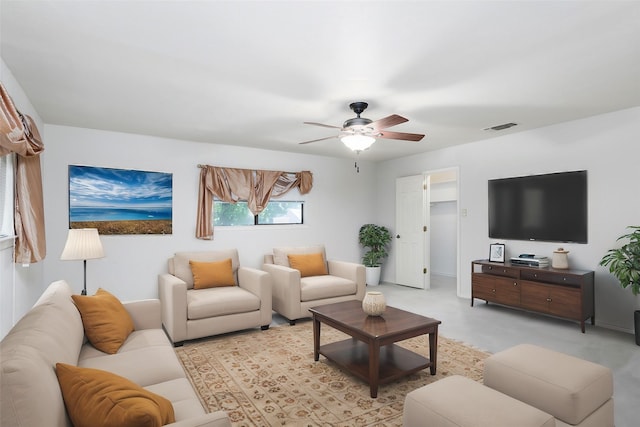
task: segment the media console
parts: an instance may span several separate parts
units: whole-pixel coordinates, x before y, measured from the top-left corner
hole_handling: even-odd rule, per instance
[[[482,299],[487,303],[492,302],[507,306],[521,309],[579,321],[583,334],[585,331],[585,321],[591,317],[591,325],[595,324],[594,289],[594,271],[532,267],[513,264],[509,262],[503,263],[490,262],[486,260],[477,260],[472,262],[472,285],[471,306],[473,307],[475,298]]]

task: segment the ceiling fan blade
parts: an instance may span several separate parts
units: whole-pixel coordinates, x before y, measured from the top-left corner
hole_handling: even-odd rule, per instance
[[[319,126],[329,128],[343,129],[341,128],[343,127],[337,126],[329,125],[315,122],[304,122],[302,123],[312,125]]]
[[[298,144],[306,144],[315,142],[329,139],[336,138],[337,138],[337,135],[333,135],[335,136],[331,136],[317,139],[301,142]]]
[[[395,114],[372,122],[367,127],[372,127],[377,130],[383,129],[403,123],[408,121],[408,119]]]
[[[415,142],[421,141],[425,135],[421,134],[405,133],[401,132],[381,131],[380,130],[380,134],[376,136],[380,138],[403,140]]]

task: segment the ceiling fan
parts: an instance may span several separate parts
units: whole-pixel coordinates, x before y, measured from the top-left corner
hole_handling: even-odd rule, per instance
[[[306,124],[337,129],[341,131],[336,135],[303,142],[299,144],[306,144],[338,137],[350,149],[357,152],[368,149],[375,142],[376,138],[380,138],[402,140],[416,142],[420,141],[425,135],[412,133],[394,132],[385,129],[408,121],[409,120],[396,114],[374,121],[359,116],[369,105],[365,102],[352,102],[350,107],[358,116],[347,120],[343,123],[342,127],[313,122],[303,122]]]

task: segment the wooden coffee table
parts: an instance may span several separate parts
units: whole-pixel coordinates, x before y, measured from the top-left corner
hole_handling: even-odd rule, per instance
[[[314,345],[314,360],[318,362],[320,353],[344,369],[367,382],[370,386],[370,396],[376,399],[379,384],[384,384],[429,367],[431,375],[436,375],[438,326],[441,321],[387,306],[385,313],[381,316],[369,316],[363,312],[361,301],[347,301],[310,308],[313,319]],[[399,346],[393,343],[425,334],[429,334],[429,359]],[[353,338],[320,346],[320,331],[323,323],[349,335]]]

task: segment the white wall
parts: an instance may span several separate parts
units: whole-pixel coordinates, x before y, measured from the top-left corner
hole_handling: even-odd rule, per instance
[[[87,261],[87,285],[89,294],[93,294],[99,285],[123,299],[157,297],[157,274],[166,271],[166,261],[175,251],[216,249],[235,247],[239,249],[241,265],[260,268],[264,254],[274,246],[325,243],[328,258],[360,262],[360,251],[357,236],[360,225],[374,220],[374,165],[360,160],[360,173],[356,173],[351,160],[158,138],[154,137],[51,125],[46,125],[47,138],[44,159],[44,182],[48,256],[45,262],[45,282],[66,278],[79,292],[82,287],[82,261],[59,261],[66,238],[68,227],[68,164],[167,172],[173,173],[173,235],[136,235],[100,236],[106,253],[106,258]],[[194,238],[198,188],[198,163],[241,168],[295,171],[310,170],[314,176],[314,187],[306,196],[291,196],[305,201],[304,212],[305,226],[269,226],[226,229],[217,226],[213,241],[204,241]]]
[[[470,262],[475,259],[486,258],[491,241],[488,237],[487,198],[487,179],[584,169],[588,170],[589,200],[589,244],[562,244],[569,252],[570,267],[595,271],[596,323],[603,326],[628,331],[633,329],[633,307],[638,303],[629,290],[621,289],[613,277],[597,264],[606,250],[616,246],[616,238],[624,233],[627,225],[640,225],[640,203],[637,164],[640,153],[640,107],[580,120],[494,138],[484,141],[385,162],[378,165],[376,180],[379,193],[376,210],[378,221],[392,227],[395,221],[394,205],[385,201],[394,199],[395,177],[411,175],[430,170],[459,166],[460,194],[460,210],[467,209],[467,217],[461,217],[460,272],[461,276],[461,297],[470,297]],[[558,243],[507,241],[507,256],[527,252],[550,256]],[[393,247],[383,273],[383,280],[393,280],[395,273]]]

